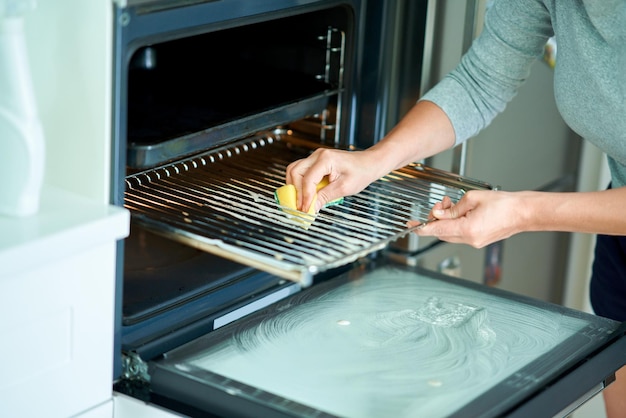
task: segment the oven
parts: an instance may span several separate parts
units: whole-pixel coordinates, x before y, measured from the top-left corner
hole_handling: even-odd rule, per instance
[[[611,321],[488,288],[401,263],[403,248],[389,245],[410,233],[405,224],[410,219],[426,220],[432,204],[447,195],[457,200],[468,190],[493,188],[488,184],[416,163],[390,173],[359,193],[312,216],[287,210],[276,203],[274,191],[283,184],[286,165],[320,147],[361,149],[377,141],[419,95],[432,8],[428,1],[290,0],[247,1],[243,0],[126,0],[115,4],[113,105],[112,202],[131,211],[131,235],[119,244],[117,261],[114,390],[177,414],[196,416],[488,416],[565,413],[603,388],[623,363],[623,326]]]

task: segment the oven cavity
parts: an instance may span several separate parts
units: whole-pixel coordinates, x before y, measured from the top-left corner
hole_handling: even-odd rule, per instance
[[[344,70],[348,17],[344,8],[335,8],[229,28],[142,46],[131,55],[128,71],[128,165],[133,168],[148,168],[223,144],[251,133],[279,126],[292,124],[323,143],[339,144],[341,130],[339,126],[344,90]]]

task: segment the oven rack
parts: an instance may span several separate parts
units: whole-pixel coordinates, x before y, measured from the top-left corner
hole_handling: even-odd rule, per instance
[[[126,178],[125,207],[130,210],[134,221],[157,233],[207,252],[298,282],[305,287],[311,284],[313,276],[320,272],[347,264],[381,249],[411,231],[406,224],[411,219],[427,221],[431,206],[447,195],[455,202],[469,189],[489,189],[490,185],[418,164],[413,164],[386,175],[356,195],[345,197],[344,203],[324,208],[314,217],[286,212],[275,202],[274,191],[284,183],[286,165],[308,155],[318,144],[301,139],[289,132],[275,131],[244,140],[182,161],[131,175]]]

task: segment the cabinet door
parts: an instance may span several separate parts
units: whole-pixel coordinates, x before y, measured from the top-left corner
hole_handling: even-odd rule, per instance
[[[10,277],[0,277],[0,330],[3,340],[0,346],[0,358],[4,359],[0,374],[0,416],[34,416],[59,417],[73,416],[111,399],[113,346],[114,290],[114,243],[86,249],[78,254],[39,266]]]

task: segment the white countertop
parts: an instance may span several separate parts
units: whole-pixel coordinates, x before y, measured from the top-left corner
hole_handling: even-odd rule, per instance
[[[93,201],[56,187],[45,186],[42,192],[40,210],[35,216],[21,218],[15,218],[0,216],[0,278],[13,275],[25,269],[33,268],[74,254],[99,244],[124,238],[129,234],[129,214],[126,209]]]

